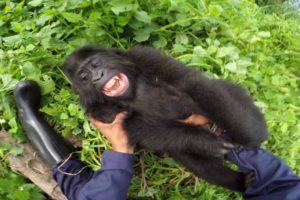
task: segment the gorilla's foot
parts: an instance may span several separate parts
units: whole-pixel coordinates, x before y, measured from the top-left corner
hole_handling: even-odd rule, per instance
[[[68,157],[72,151],[66,144],[62,138],[55,132],[45,120],[41,114],[38,110],[40,105],[41,95],[40,88],[36,82],[27,80],[19,82],[15,88],[14,95],[18,111],[19,118],[23,127],[29,139],[38,152],[41,157],[47,162],[50,167],[53,167]]]

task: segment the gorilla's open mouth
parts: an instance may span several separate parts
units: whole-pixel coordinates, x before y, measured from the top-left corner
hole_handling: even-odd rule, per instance
[[[108,80],[102,89],[102,91],[105,95],[113,97],[114,96],[120,96],[126,92],[126,91],[129,87],[129,82],[128,78],[125,74],[121,73],[119,73]]]

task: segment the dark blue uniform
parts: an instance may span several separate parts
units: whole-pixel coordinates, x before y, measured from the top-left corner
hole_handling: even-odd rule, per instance
[[[58,171],[57,167],[53,169],[53,175],[60,186],[63,192],[68,198],[70,200],[122,200],[126,199],[129,186],[133,171],[132,167],[133,155],[111,151],[105,151],[102,157],[102,168],[95,172],[89,168],[85,168],[82,172],[77,175],[68,175],[61,172],[61,171],[73,174],[75,174],[86,166],[78,160],[74,158],[65,163]],[[236,150],[231,152],[226,158],[238,165],[241,171],[247,173],[254,170],[256,179],[246,190],[243,195],[245,199],[250,200],[300,200],[300,178],[292,172],[284,162],[271,154],[261,149],[255,150]]]
[[[132,175],[133,175],[133,154],[120,153],[113,151],[104,151],[102,158],[102,168],[99,170],[94,172],[91,168],[86,168],[81,172],[77,175],[68,175],[61,172],[61,171],[73,174],[77,173],[87,165],[74,158],[70,160],[58,169],[56,168],[53,169],[53,175],[55,179],[58,183],[63,192],[69,200],[122,200],[126,199],[127,193]]]

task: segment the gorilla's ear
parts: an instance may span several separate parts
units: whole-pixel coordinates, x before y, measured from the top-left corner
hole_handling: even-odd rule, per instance
[[[71,64],[69,60],[65,61],[65,62],[62,67],[63,71],[66,75],[68,79],[72,78],[74,75],[75,71]]]

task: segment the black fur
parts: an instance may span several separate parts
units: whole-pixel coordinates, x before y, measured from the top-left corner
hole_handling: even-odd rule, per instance
[[[201,114],[217,123],[232,139],[232,143],[251,148],[258,147],[267,137],[267,129],[263,117],[246,92],[240,87],[224,80],[209,80],[194,69],[189,68],[173,59],[164,55],[159,51],[150,47],[137,46],[125,52],[117,49],[102,48],[97,46],[86,46],[76,51],[69,56],[64,65],[64,71],[72,81],[74,89],[79,94],[81,103],[88,113],[100,120],[111,123],[117,113],[126,110],[129,114],[124,123],[124,127],[128,134],[131,143],[156,151],[162,151],[167,152],[177,161],[199,176],[211,183],[223,186],[233,190],[244,191],[244,175],[223,165],[222,155],[232,148],[231,144],[212,134],[205,128],[186,125],[176,121],[185,118],[193,113]],[[90,80],[80,78],[80,69],[90,69],[91,76],[103,69],[110,71],[115,70],[125,73],[129,77],[130,89],[124,96],[114,97],[109,97],[103,94]],[[98,60],[98,67],[93,67],[92,60]]]

